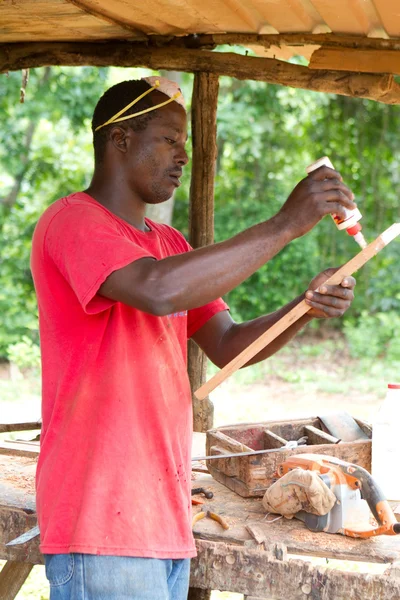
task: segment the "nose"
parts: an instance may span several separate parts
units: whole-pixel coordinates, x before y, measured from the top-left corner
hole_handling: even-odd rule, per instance
[[[176,148],[175,163],[182,167],[186,165],[188,162],[188,156],[184,146],[180,146]]]

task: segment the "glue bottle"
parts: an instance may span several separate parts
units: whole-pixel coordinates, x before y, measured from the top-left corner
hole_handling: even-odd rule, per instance
[[[372,437],[372,475],[375,481],[382,490],[387,500],[400,501],[400,478],[398,472],[398,466],[400,462],[400,438],[398,430],[398,417],[400,414],[400,383],[389,383],[385,399],[381,405],[373,422]]]
[[[346,216],[344,218],[334,214],[331,215],[338,229],[341,230],[346,229],[347,233],[356,241],[361,248],[366,248],[367,243],[361,231],[362,227],[358,221],[362,218],[362,216],[358,208],[351,210],[343,207]],[[326,156],[319,159],[306,168],[307,175],[322,166],[326,166],[332,169],[334,169],[333,165],[329,158]]]

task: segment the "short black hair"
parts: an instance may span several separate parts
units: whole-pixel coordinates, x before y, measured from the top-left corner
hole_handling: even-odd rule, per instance
[[[94,111],[92,121],[93,142],[95,158],[96,163],[100,163],[103,159],[105,147],[108,140],[112,124],[95,131],[96,127],[104,123],[121,110],[136,98],[152,87],[149,83],[144,80],[128,80],[115,85],[108,89],[99,100]],[[140,116],[116,123],[120,127],[125,128],[129,127],[135,131],[143,131],[147,126],[150,120],[156,117],[157,111],[151,111]],[[121,115],[139,112],[154,105],[149,93],[131,107],[127,112]]]

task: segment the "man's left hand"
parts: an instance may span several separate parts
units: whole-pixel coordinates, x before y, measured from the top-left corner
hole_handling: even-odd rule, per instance
[[[356,280],[351,276],[345,277],[339,285],[324,285],[324,282],[335,273],[338,269],[327,269],[315,277],[311,282],[305,295],[306,303],[312,308],[307,314],[312,317],[317,318],[329,318],[342,316],[350,306],[354,298],[354,288],[356,284]]]

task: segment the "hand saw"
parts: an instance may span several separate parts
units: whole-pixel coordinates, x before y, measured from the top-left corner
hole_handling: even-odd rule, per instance
[[[286,444],[279,448],[259,450],[255,451],[249,451],[236,453],[224,454],[219,454],[204,456],[192,457],[192,462],[197,461],[205,460],[224,459],[230,458],[251,456],[269,453],[280,452],[284,450],[293,449],[307,444],[298,443],[297,441],[290,441]]]

